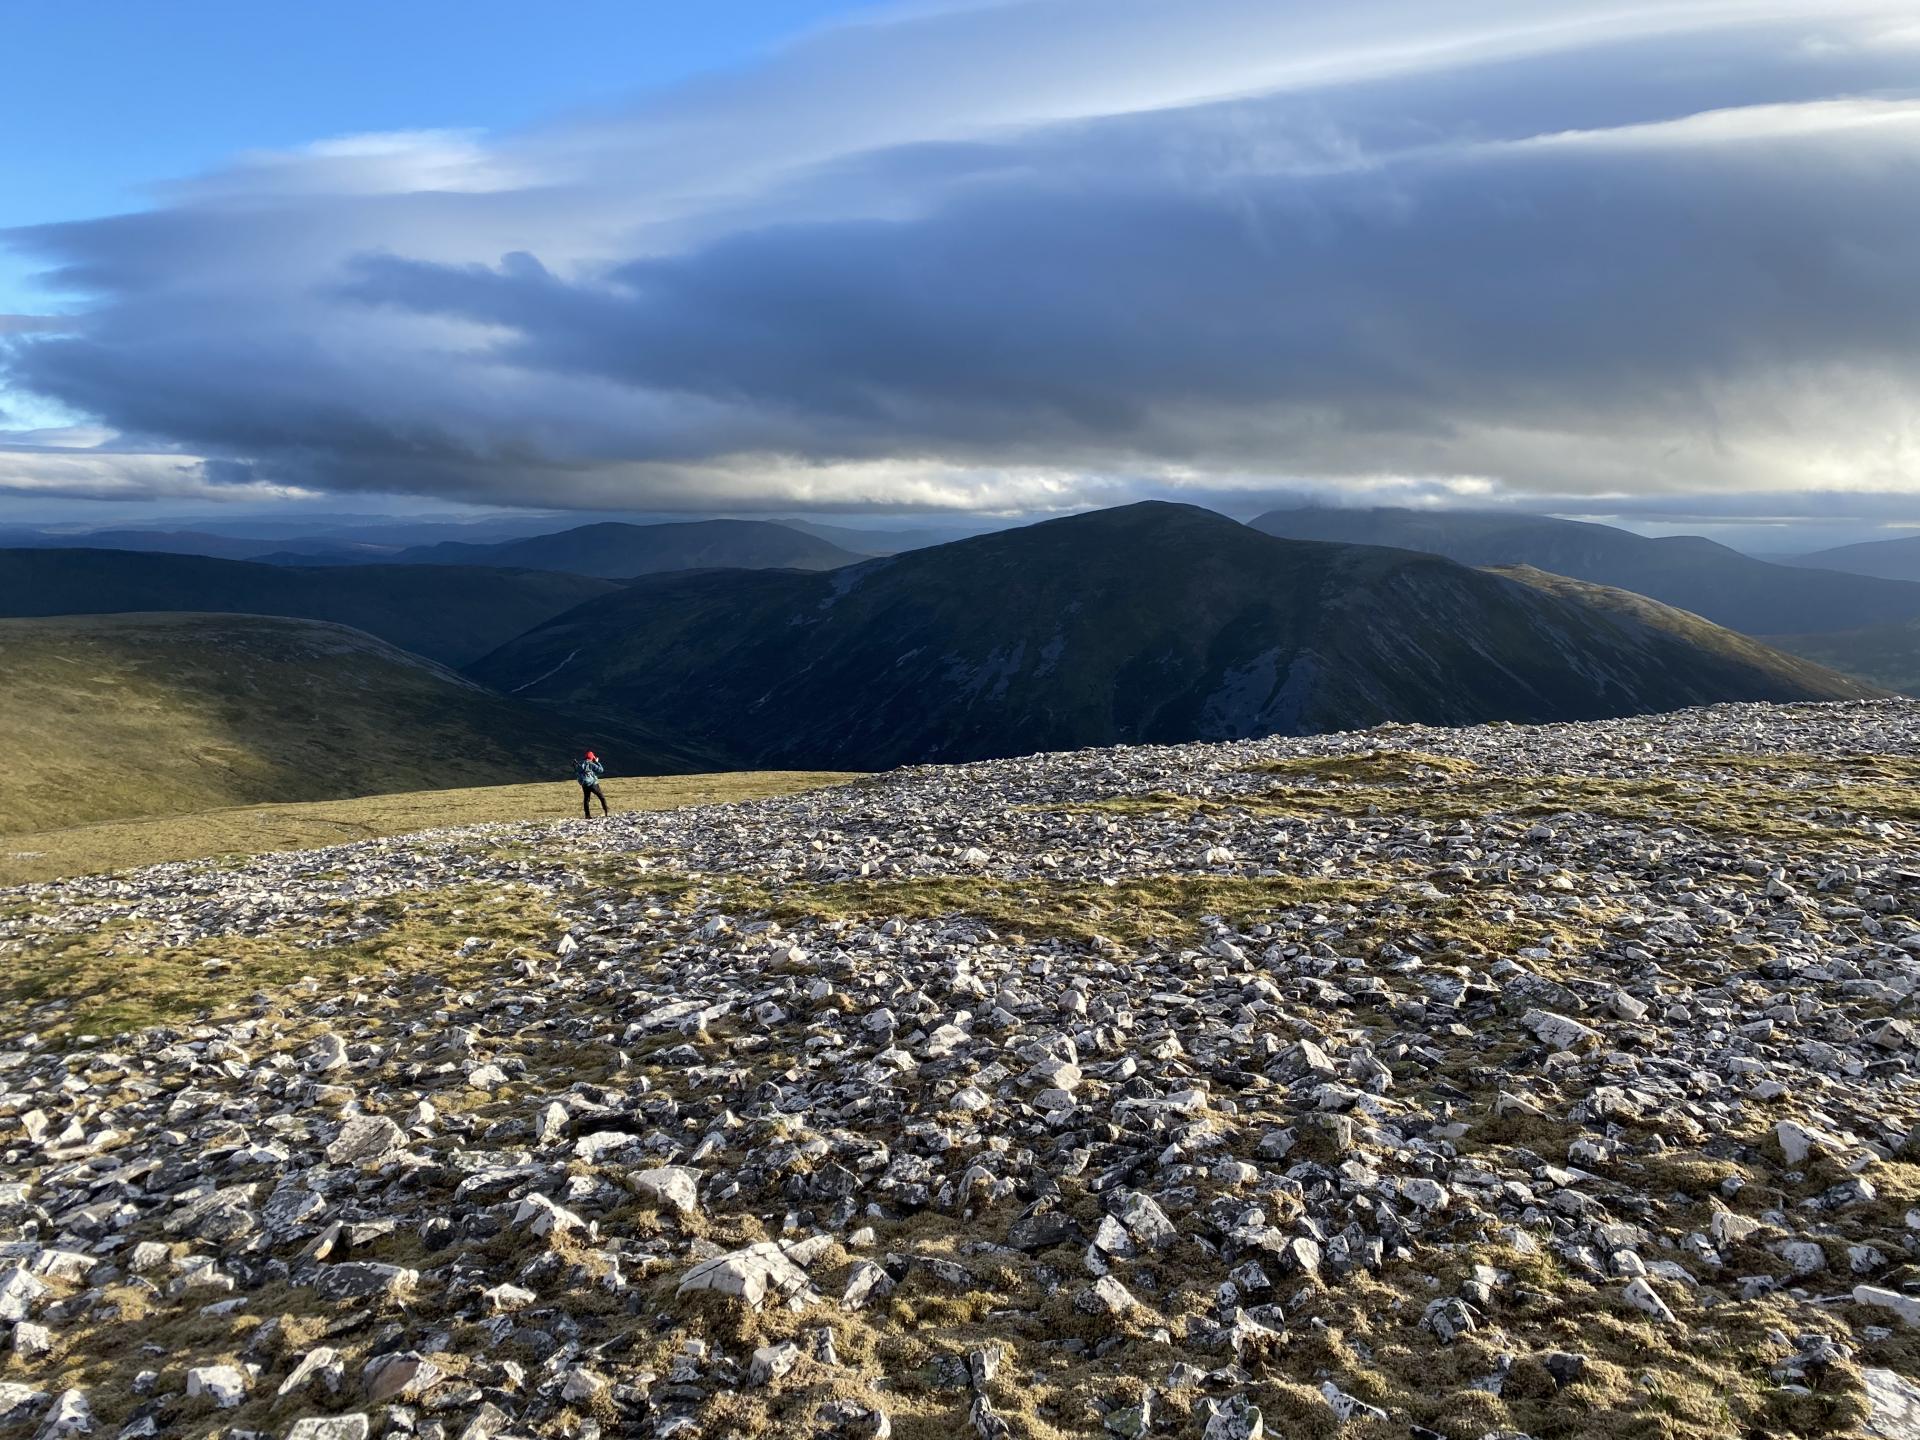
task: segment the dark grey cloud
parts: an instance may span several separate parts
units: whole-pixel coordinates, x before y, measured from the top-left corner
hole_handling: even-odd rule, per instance
[[[748,82],[719,83],[618,116],[491,144],[460,136],[391,137],[208,177],[145,213],[17,235],[91,304],[71,329],[0,339],[8,383],[113,426],[131,446],[200,462],[204,483],[409,492],[505,503],[729,507],[968,505],[1037,508],[1171,492],[1232,498],[1296,486],[1355,497],[1539,498],[1763,514],[1762,495],[1904,494],[1920,471],[1919,35],[1889,6],[1684,4],[1628,15],[1574,4],[1543,30],[1527,7],[1348,6],[1338,24],[1321,8],[1209,0],[1176,36],[1158,6],[1031,0],[833,36]],[[932,72],[925,51],[944,36],[949,66],[1020,43],[1024,91]],[[855,93],[849,83],[892,57],[887,79]]]

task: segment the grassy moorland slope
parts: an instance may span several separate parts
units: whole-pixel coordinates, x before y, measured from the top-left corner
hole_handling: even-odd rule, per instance
[[[1920,619],[1854,630],[1764,637],[1768,644],[1868,682],[1910,695],[1920,695]]]
[[[117,870],[155,863],[308,849],[450,826],[576,818],[580,791],[571,781],[549,782],[385,794],[314,803],[266,804],[98,823],[33,833],[0,836],[0,887]],[[608,780],[605,786],[612,812],[660,810],[789,794],[843,783],[858,776],[832,772],[753,771],[747,772],[631,777]]]
[[[0,833],[275,800],[319,800],[453,784],[564,778],[575,745],[598,745],[625,771],[657,768],[658,759],[547,710],[491,693],[443,667],[344,626],[287,618],[237,615],[161,614],[0,620],[0,672],[6,676],[6,699],[0,706]]]
[[[1809,695],[1835,699],[1869,698],[1887,688],[1875,676],[1865,675],[1854,667],[1836,664],[1820,653],[1770,639],[1762,641],[1715,624],[1703,617],[1633,592],[1552,574],[1526,566],[1489,567],[1492,571],[1547,593],[1575,600],[1641,625],[1696,643],[1709,663],[1729,675],[1738,668],[1770,676],[1782,685],[1803,687]]]

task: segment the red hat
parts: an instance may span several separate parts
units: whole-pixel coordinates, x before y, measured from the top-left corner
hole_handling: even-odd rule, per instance
[[[593,751],[589,750],[586,754],[585,758],[589,760],[596,760],[597,756]]]

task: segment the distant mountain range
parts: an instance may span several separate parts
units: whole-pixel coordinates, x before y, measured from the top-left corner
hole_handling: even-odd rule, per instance
[[[765,521],[713,520],[651,525],[600,523],[535,537],[485,545],[450,542],[404,550],[394,557],[397,563],[473,565],[544,570],[618,579],[665,572],[722,568],[829,570],[866,558],[818,537],[784,525]]]
[[[735,567],[825,569],[857,560],[941,544],[996,527],[970,523],[909,529],[872,529],[787,518],[773,521],[722,519],[641,523],[605,521],[528,534],[528,520],[477,522],[469,526],[395,524],[387,530],[365,524],[324,534],[284,533],[289,527],[262,523],[260,535],[209,529],[105,529],[83,532],[28,528],[0,529],[0,548],[84,548],[182,554],[293,565],[450,564],[537,568],[619,579],[669,570]],[[423,530],[437,537],[430,540],[411,539]]]
[[[1747,634],[1766,635],[1852,629],[1920,617],[1920,583],[1761,561],[1700,537],[1647,538],[1607,525],[1492,512],[1313,508],[1272,511],[1250,522],[1255,529],[1284,538],[1387,546],[1429,552],[1475,566],[1520,565],[1638,593]]]
[[[614,582],[570,574],[461,567],[371,565],[344,567],[298,568],[187,555],[84,549],[0,549],[0,617],[159,611],[193,611],[274,615],[330,621],[359,628],[406,650],[455,667],[470,662],[526,630],[586,600],[619,588]]]
[[[195,555],[247,561],[274,557],[343,563],[375,563],[391,557],[399,547],[320,537],[263,538],[194,531],[123,529],[106,529],[74,534],[41,530],[0,531],[0,548],[78,548]]]
[[[1540,575],[1500,576],[1404,549],[1283,541],[1195,507],[1148,503],[1010,530],[820,574],[762,571],[652,577],[554,618],[473,665],[468,673],[508,693],[623,718],[733,764],[872,768],[1128,742],[1164,742],[1363,727],[1390,720],[1448,724],[1593,718],[1735,699],[1839,699],[1876,691],[1659,605]]]
[[[1920,535],[1846,545],[1795,557],[1785,562],[1794,566],[1820,568],[1859,575],[1920,583]]]
[[[0,706],[0,832],[54,828],[103,820],[274,801],[314,800],[437,787],[569,778],[571,759],[583,744],[618,750],[631,770],[676,767],[629,731],[617,734],[490,692],[447,669],[344,626],[281,617],[179,613],[0,620],[0,672],[6,675],[6,703]]]
[[[1005,525],[975,522],[936,527],[875,529],[829,524],[802,518],[782,518],[773,522],[826,540],[848,551],[864,556],[886,556],[939,545],[1009,527]]]

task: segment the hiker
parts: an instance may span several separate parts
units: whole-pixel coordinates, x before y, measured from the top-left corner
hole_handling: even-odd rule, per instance
[[[604,767],[594,752],[590,750],[575,765],[576,777],[582,789],[583,818],[591,818],[591,801],[597,797],[600,802],[603,816],[608,813],[607,801],[599,783],[604,774]]]

